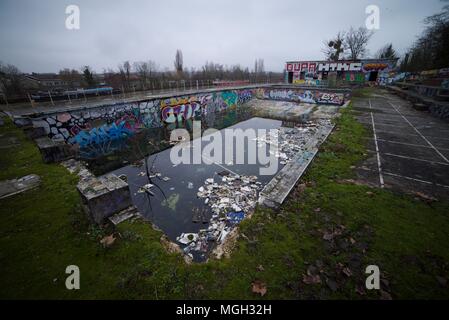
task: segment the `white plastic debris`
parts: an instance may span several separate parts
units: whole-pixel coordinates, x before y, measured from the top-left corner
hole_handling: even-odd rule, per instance
[[[189,244],[193,242],[196,242],[198,238],[198,234],[196,233],[182,233],[178,238],[177,236],[177,241],[182,244]]]

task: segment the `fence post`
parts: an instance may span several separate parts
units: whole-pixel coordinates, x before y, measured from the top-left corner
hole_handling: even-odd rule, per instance
[[[30,95],[28,91],[27,94],[27,95],[30,101],[31,106],[34,107],[33,100],[32,100]]]
[[[49,90],[48,92],[52,105],[54,106],[55,105],[52,98],[51,93]]]

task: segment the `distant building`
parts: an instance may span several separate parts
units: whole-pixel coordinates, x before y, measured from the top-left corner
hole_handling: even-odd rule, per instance
[[[391,73],[395,71],[398,59],[363,59],[355,61],[350,60],[332,61],[288,61],[285,65],[285,83],[312,85],[319,85],[323,82],[337,81],[356,84],[368,81],[382,84],[389,78]]]
[[[38,84],[38,85],[46,88],[63,87],[67,86],[67,82],[63,81],[59,76],[59,75],[51,73],[45,73],[41,74],[33,73],[30,75],[24,75],[25,78],[31,82]]]

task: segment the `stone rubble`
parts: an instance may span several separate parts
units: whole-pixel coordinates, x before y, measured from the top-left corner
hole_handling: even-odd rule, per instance
[[[285,165],[301,151],[303,150],[306,143],[309,139],[315,135],[319,127],[324,126],[330,126],[331,124],[330,120],[325,119],[314,122],[308,122],[297,124],[293,127],[283,127],[268,132],[265,137],[259,137],[255,139],[259,145],[263,143],[267,143],[271,145],[270,154],[280,159],[280,164]]]
[[[215,245],[219,245],[223,244],[229,234],[236,226],[240,222],[254,211],[258,197],[258,191],[262,188],[262,184],[258,182],[256,176],[247,176],[230,174],[229,172],[226,171],[219,173],[218,178],[209,178],[205,180],[204,184],[198,188],[197,196],[204,199],[204,204],[208,206],[212,212],[212,218],[208,221],[209,225],[207,229],[202,229],[197,233],[183,233],[177,239],[179,243],[186,245],[183,250],[186,255],[192,257],[192,252],[205,253]],[[185,238],[190,236],[190,240]],[[216,179],[221,181],[215,181]]]

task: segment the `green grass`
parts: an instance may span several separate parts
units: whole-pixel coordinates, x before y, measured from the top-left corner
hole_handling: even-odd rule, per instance
[[[265,282],[268,290],[263,299],[289,299],[380,298],[380,292],[368,292],[362,296],[354,288],[365,285],[364,269],[369,264],[379,265],[385,284],[383,288],[395,298],[449,298],[448,290],[438,283],[436,276],[448,279],[449,244],[449,206],[446,202],[425,203],[408,196],[341,181],[355,176],[351,167],[365,158],[364,129],[353,117],[350,108],[345,110],[337,121],[337,126],[298,185],[278,212],[259,208],[250,220],[243,221],[240,228],[242,234],[231,258],[201,264],[185,265],[180,255],[166,253],[160,242],[161,233],[152,229],[150,224],[139,221],[122,223],[116,232],[117,240],[110,248],[103,248],[98,241],[111,231],[90,227],[79,206],[80,200],[75,187],[77,179],[58,164],[43,164],[36,147],[16,128],[8,121],[0,130],[0,134],[17,137],[20,145],[0,153],[0,179],[9,179],[32,173],[40,175],[43,180],[41,187],[0,201],[0,262],[2,269],[0,280],[1,291],[0,298],[92,298],[205,299],[252,299],[261,297],[251,292],[251,284],[255,279]],[[65,289],[65,267],[71,264],[79,265],[81,272],[81,290],[71,291]],[[302,278],[312,266],[317,270],[322,284],[305,284]],[[323,233],[342,230],[332,241],[324,240]],[[349,277],[341,272],[345,266],[352,272]],[[337,283],[337,289],[333,291],[329,283]]]

